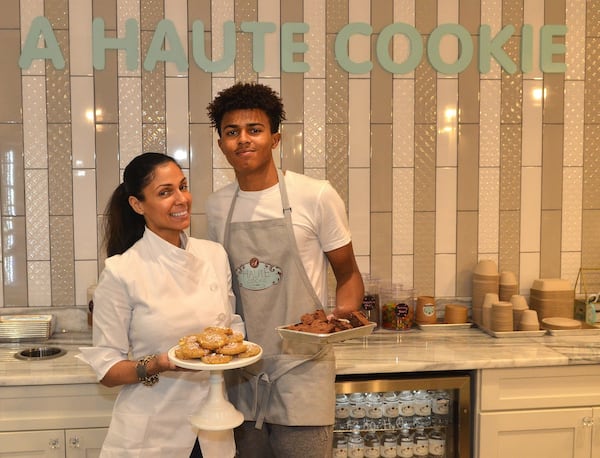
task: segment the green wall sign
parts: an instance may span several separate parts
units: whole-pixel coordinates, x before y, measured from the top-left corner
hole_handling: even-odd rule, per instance
[[[413,71],[426,55],[429,64],[439,73],[448,74],[461,73],[476,57],[480,73],[489,73],[492,61],[497,62],[504,71],[510,74],[520,71],[524,74],[533,70],[534,32],[532,25],[523,25],[520,32],[520,57],[518,65],[508,56],[503,47],[516,31],[514,25],[506,25],[494,36],[489,25],[480,25],[477,52],[475,56],[473,38],[467,29],[458,24],[441,24],[432,31],[425,43],[419,31],[411,25],[404,23],[392,23],[383,28],[377,35],[373,54],[382,68],[391,73],[404,74]],[[230,20],[223,24],[223,50],[219,60],[212,60],[205,54],[205,28],[202,21],[194,21],[192,25],[192,48],[189,62],[174,24],[167,18],[158,23],[142,65],[145,70],[152,71],[158,63],[174,63],[180,72],[189,69],[190,61],[204,71],[210,73],[224,72],[233,65],[236,57],[236,24]],[[128,19],[125,23],[124,37],[118,38],[107,37],[104,21],[96,17],[92,23],[92,39],[93,67],[97,70],[104,69],[106,52],[111,51],[123,51],[126,56],[126,65],[129,70],[136,70],[139,66],[139,23],[134,19]],[[40,16],[33,19],[27,34],[19,60],[19,66],[23,69],[29,68],[34,60],[49,60],[56,69],[64,69],[65,60],[50,23],[46,17]],[[309,64],[297,56],[310,52],[309,44],[294,38],[309,31],[308,23],[282,23],[279,33],[281,70],[290,73],[307,73],[310,69]],[[543,25],[539,31],[539,69],[545,73],[565,73],[566,65],[561,58],[554,59],[567,53],[564,41],[567,31],[566,25]],[[350,57],[349,44],[353,36],[373,36],[373,27],[367,23],[350,23],[343,27],[336,36],[334,50],[336,60],[342,69],[352,74],[368,73],[374,65],[372,60],[357,62]],[[252,63],[254,72],[264,71],[266,50],[265,37],[269,34],[277,33],[277,25],[271,22],[241,22],[239,30],[252,35]],[[454,62],[445,62],[440,54],[441,40],[447,36],[455,37],[460,53]],[[392,40],[399,35],[409,42],[409,55],[401,62],[396,62],[390,52]],[[45,47],[39,47],[38,43],[44,43]]]

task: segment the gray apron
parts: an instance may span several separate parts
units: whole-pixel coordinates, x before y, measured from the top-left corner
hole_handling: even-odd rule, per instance
[[[224,244],[229,256],[238,308],[238,312],[244,318],[248,340],[257,343],[263,347],[263,358],[257,363],[242,369],[226,372],[229,397],[248,421],[255,421],[259,430],[264,422],[292,426],[312,426],[331,425],[334,421],[335,397],[334,389],[335,373],[335,362],[331,345],[299,344],[282,340],[276,330],[277,326],[298,322],[303,314],[323,308],[307,275],[299,255],[292,226],[291,215],[283,174],[278,171],[283,213],[283,218],[246,222],[231,222],[239,188],[235,191],[225,225]]]

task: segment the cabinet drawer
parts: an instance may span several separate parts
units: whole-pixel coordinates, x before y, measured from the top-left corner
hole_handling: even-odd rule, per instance
[[[481,411],[515,410],[537,408],[570,407],[600,405],[600,365],[582,365],[580,366],[546,367],[495,369],[487,369],[481,370],[479,380],[480,406]]]

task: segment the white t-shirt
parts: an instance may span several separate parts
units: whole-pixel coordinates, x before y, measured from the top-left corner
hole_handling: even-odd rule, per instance
[[[289,202],[292,209],[291,214],[295,237],[302,262],[313,287],[325,307],[327,303],[327,260],[325,253],[347,245],[351,241],[351,237],[344,202],[328,181],[316,179],[287,170],[285,180]],[[265,190],[247,192],[240,189],[231,222],[256,221],[268,219],[283,218],[279,183]],[[223,244],[224,238],[225,224],[237,183],[232,183],[210,195],[206,204],[206,210],[208,222],[208,237]]]

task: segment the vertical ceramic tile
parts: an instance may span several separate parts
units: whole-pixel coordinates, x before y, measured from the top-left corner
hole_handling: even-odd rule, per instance
[[[437,114],[436,105],[437,86],[436,73],[427,63],[421,63],[415,71],[415,123],[421,124],[430,123],[435,123]]]
[[[523,109],[522,132],[522,162],[523,166],[537,166],[541,165],[542,153],[542,110],[544,89],[541,80],[525,80],[523,83]]]
[[[436,141],[437,145],[436,162],[437,166],[442,167],[452,167],[457,165],[457,140],[458,102],[457,98],[458,88],[458,79],[439,79],[437,83],[437,137]]]
[[[26,238],[25,217],[21,216],[16,217],[8,217],[2,218],[2,252],[3,272],[2,276],[4,283],[4,306],[27,306],[27,275],[26,252]]]
[[[384,123],[391,124],[392,120],[393,105],[392,104],[393,84],[392,74],[386,71],[380,65],[375,65],[371,72],[370,85],[370,91],[371,123]]]
[[[518,210],[520,202],[521,142],[521,126],[508,124],[501,126],[501,149],[500,182],[500,210]]]
[[[114,53],[107,53],[105,60],[105,65],[103,69],[94,71],[94,113],[96,123],[114,123],[118,122],[118,91],[117,68],[117,55]],[[110,34],[115,34],[108,31],[107,36]]]
[[[561,210],[542,210],[541,231],[540,260],[540,278],[561,278],[560,268],[561,262]]]
[[[370,81],[367,79],[352,79],[349,81],[348,96],[348,120],[349,128],[348,132],[349,158],[349,163],[350,167],[369,167],[371,155],[377,153],[371,150],[371,136],[366,134],[371,129],[370,118],[370,99],[364,95],[370,93]]]
[[[19,30],[6,30],[0,29],[0,41],[3,47],[3,51],[0,55],[0,72],[2,75],[2,83],[0,86],[0,122],[22,122],[21,112],[22,108],[21,93],[21,72],[19,67],[15,63],[19,61],[20,39]]]
[[[54,29],[61,29],[63,30],[68,28],[68,0],[46,0],[44,5],[45,9],[45,14],[52,25]]]
[[[140,10],[140,0],[119,0],[117,3],[117,38],[124,38],[126,34],[125,26],[128,19],[133,19],[139,24],[141,23]],[[137,57],[136,55],[137,66],[133,69],[128,69],[127,64],[128,52],[118,52],[118,72],[119,76],[127,76],[131,77],[140,75],[141,73],[142,64],[141,47],[139,47]]]
[[[75,170],[73,177],[73,213],[74,235],[74,251],[75,259],[94,259],[97,254],[97,249],[96,242],[97,238],[96,229],[96,221],[97,215],[95,195],[96,183],[96,173],[92,170]]]
[[[583,167],[563,167],[563,187],[561,225],[562,225],[561,236],[561,251],[581,251],[581,235],[582,229],[581,225],[582,217],[582,211]]]
[[[560,278],[571,280],[571,284],[575,285],[579,270],[582,265],[581,262],[581,251],[575,252],[561,252]],[[578,290],[576,290],[576,294],[578,294],[580,289],[578,285]]]
[[[347,153],[348,149],[347,130],[348,128],[346,124],[329,124],[326,131],[327,149],[327,178],[337,190],[347,205],[347,195],[348,157]]]
[[[415,125],[415,211],[435,211],[435,161],[436,157],[435,146],[435,138],[436,130],[435,125],[425,124]]]
[[[503,0],[481,0],[481,6],[480,10],[481,16],[481,23],[489,26],[491,31],[491,35],[494,36],[503,28],[502,13]],[[490,60],[490,71],[486,73],[482,74],[482,79],[499,79],[501,76],[501,69],[499,64],[493,59]]]
[[[598,227],[600,227],[600,210],[597,209],[591,210],[584,209],[582,217],[582,250],[581,265],[585,267],[598,267],[598,259],[600,259],[600,237],[598,237]]]
[[[207,124],[190,124],[190,162],[189,166],[190,170],[189,180],[190,190],[194,198],[194,204],[192,208],[193,214],[200,214],[205,212],[204,205],[205,200],[212,191],[212,156],[210,150],[206,145],[210,145],[212,134],[212,128]]]
[[[50,216],[51,247],[52,257],[51,262],[52,306],[65,306],[74,305],[75,300],[74,295],[74,278],[75,274],[74,269],[75,258],[74,249],[74,222],[72,216]],[[94,243],[95,239],[89,242]]]
[[[304,34],[305,42],[310,43],[309,47],[309,51],[305,56],[305,61],[309,64],[310,70],[305,74],[305,78],[325,78],[326,41],[325,40],[326,2],[322,0],[306,0],[303,2],[304,10],[304,22],[310,25],[309,31]],[[276,46],[271,45],[267,48],[277,50]],[[280,2],[274,2],[278,5]],[[275,38],[273,41],[278,42]],[[276,23],[276,20],[271,21]],[[272,53],[278,55],[279,53]]]
[[[415,2],[415,26],[422,35],[429,35],[433,29],[434,30],[437,25],[437,0],[419,0]]]
[[[25,189],[26,201],[25,210],[26,220],[27,260],[50,260],[49,241],[49,234],[48,230],[49,224],[48,178],[47,170],[43,169],[30,169],[25,171]]]
[[[303,115],[304,121],[304,163],[305,169],[313,167],[324,168],[326,163],[325,136],[325,122],[326,118],[325,109],[325,79],[304,78],[304,111]],[[352,167],[352,155],[350,152],[349,162],[349,166]],[[350,139],[349,144],[353,143]]]
[[[462,124],[465,123],[471,123],[478,124],[480,120],[480,94],[479,90],[480,80],[480,75],[477,64],[477,59],[473,58],[469,66],[458,75],[458,122]],[[476,42],[474,44],[474,56],[478,51],[478,46]]]
[[[498,245],[499,249],[498,264],[500,271],[505,270],[515,272],[518,276],[519,270],[520,248],[519,232],[521,213],[519,210],[501,210],[499,218],[499,238]]]
[[[482,4],[486,1],[476,0],[459,0],[458,12],[459,14],[458,22],[469,31],[471,35],[476,35],[479,31],[480,24],[484,24],[484,22],[480,21]]]
[[[118,137],[117,126],[113,124],[106,124],[96,126],[96,175],[98,178],[96,181],[96,206],[98,214],[103,214],[106,207],[112,194],[121,181],[119,162],[118,147]]]
[[[3,13],[0,19],[0,29],[18,29],[19,27],[20,10],[19,6],[19,0],[6,0],[3,4]]]
[[[370,273],[377,278],[386,279],[391,279],[392,273],[391,239],[392,227],[392,214],[389,212],[371,212],[371,226],[373,229],[371,232],[371,264]]]
[[[49,207],[51,215],[68,215],[72,214],[72,203],[73,199],[72,178],[71,146],[70,141],[72,136],[69,124],[50,124],[48,127],[48,155],[49,159],[48,168],[48,177]]]
[[[419,294],[434,295],[435,257],[435,212],[426,211],[428,212],[415,211],[414,254],[414,288]]]
[[[383,124],[373,124],[371,127],[371,142],[372,146],[371,161],[371,185],[370,189],[371,197],[371,211],[391,211],[392,207],[392,160],[391,141],[392,135],[391,126]]]
[[[92,29],[91,25],[92,21],[92,0],[81,0],[76,2],[70,1],[68,6],[69,22],[70,60],[71,75],[82,76],[92,76],[93,72],[92,63]]]
[[[456,255],[454,254],[435,254],[435,286],[433,290],[435,297],[456,297]],[[423,294],[431,293],[431,288],[429,290]],[[421,293],[418,289],[417,294]]]
[[[392,128],[393,128],[393,165],[396,167],[414,167],[414,140],[415,136],[414,125],[414,81],[407,79],[405,80],[394,80]]]
[[[219,2],[212,2],[211,15],[211,30],[213,31],[212,38],[212,51],[213,61],[223,56],[224,44],[224,37],[222,24],[227,21],[235,21],[234,10],[235,0],[224,0]],[[235,74],[235,65],[233,65],[225,71],[217,73],[219,77],[233,77]]]
[[[50,261],[29,261],[27,264],[27,284],[28,288],[27,305],[31,307],[42,306],[49,306],[52,304],[51,299],[51,286]]]
[[[372,60],[371,49],[371,37],[360,34],[356,34],[347,42],[347,48],[348,56],[352,62],[366,62]],[[372,25],[371,16],[371,9],[363,1],[357,0],[348,0],[348,12],[347,23],[364,23]],[[369,73],[363,73],[359,74],[353,73],[348,76],[351,78],[362,78],[369,77]],[[328,9],[327,11],[332,11]]]
[[[333,52],[334,46],[334,36],[328,35],[327,39],[328,41],[326,71],[327,75],[326,80],[326,95],[327,99],[326,104],[327,123],[348,123],[348,109],[349,87],[348,75],[337,64],[335,56]]]
[[[143,71],[141,75],[142,119],[142,123],[155,124],[164,124],[166,116],[165,112],[166,98],[166,83],[165,76],[166,72],[164,63],[159,62],[152,71]],[[152,39],[153,31],[142,31],[141,36],[141,45],[146,53]]]
[[[581,81],[565,81],[565,88],[564,127],[563,166],[583,166],[583,146],[584,142],[583,138],[584,126],[584,83]]]
[[[20,13],[21,35],[21,42],[23,45],[31,26],[33,19],[39,16],[44,16],[44,0],[20,0]],[[22,75],[45,75],[45,61],[41,59],[34,59],[27,68],[22,69]]]
[[[0,124],[0,185],[1,189],[0,194],[0,215],[5,216],[19,216],[25,214],[24,166],[23,161],[23,127],[19,124]]]
[[[475,211],[478,207],[479,156],[478,155],[479,135],[478,126],[475,124],[459,124],[458,144],[457,183],[457,209]]]
[[[189,93],[189,118],[191,123],[208,123],[206,108],[212,99],[211,86],[211,74],[204,71],[194,64],[190,64],[188,75]],[[205,33],[205,40],[209,49],[211,45],[211,40],[210,35]]]
[[[600,37],[590,37],[586,40],[585,73],[585,121],[589,123],[600,123],[600,80],[598,77],[598,70],[600,62]]]
[[[438,167],[436,171],[436,187],[435,192],[436,196],[435,213],[435,250],[436,254],[441,254],[456,253],[457,201],[456,203],[457,191],[457,169],[454,167]]]
[[[392,270],[391,281],[397,283],[403,284],[405,288],[412,289],[414,286],[413,268],[414,264],[414,256],[410,255],[394,255],[392,258]]]
[[[105,29],[107,30],[116,31],[117,25],[117,0],[92,0],[92,18],[102,18],[105,24]]]
[[[481,168],[479,179],[479,192],[478,245],[478,249],[479,253],[497,253],[498,249],[499,213],[499,169],[494,167],[489,168]]]
[[[80,260],[75,262],[75,305],[87,305],[88,301],[87,296],[87,288],[97,283],[98,275],[98,268],[96,260]]]
[[[189,58],[191,54],[188,49],[187,24],[188,26],[187,7],[188,0],[169,0],[168,2],[164,2],[164,18],[172,22],[178,34],[180,44],[184,51],[187,62],[192,62]],[[187,76],[187,69],[179,69],[175,63],[171,62],[166,62],[166,74],[168,77]]]
[[[598,186],[598,178],[600,175],[600,156],[598,153],[600,146],[600,125],[594,124],[587,124],[584,128],[584,138],[583,179],[583,190],[582,205],[584,209],[597,209],[600,201],[600,186]]]
[[[564,91],[565,93],[564,83],[565,83],[563,74],[545,74],[544,79],[544,92],[543,117],[544,123],[562,123],[564,114]]]
[[[500,165],[500,115],[501,93],[501,85],[499,80],[482,80],[480,84],[481,109],[479,129],[480,143],[479,142],[480,167],[491,167]]]
[[[46,83],[47,113],[48,121],[52,123],[68,123],[72,120],[70,111],[71,105],[71,97],[70,76],[69,61],[67,60],[63,69],[57,69],[49,62],[46,67]],[[69,52],[68,34],[67,31],[61,30],[56,30],[55,33],[59,46],[67,56]]]
[[[393,255],[413,254],[414,246],[414,169],[410,168],[394,168],[393,173],[393,185],[392,232],[392,239]]]
[[[326,29],[328,34],[334,34],[336,33],[349,22],[349,4],[348,0],[326,0],[326,9],[327,13],[326,20]]]
[[[566,0],[565,13],[565,22],[568,32],[565,38],[566,53],[565,57],[566,69],[565,78],[568,80],[583,80],[585,77],[585,53],[586,47],[585,43],[586,37],[586,0]],[[568,101],[570,97],[566,96],[564,100]]]
[[[438,47],[437,52],[442,61],[446,63],[454,63],[460,58],[460,49],[461,45],[456,37],[449,35],[445,35],[440,41]],[[459,24],[459,17],[458,0],[446,0],[448,1],[437,2],[437,24]],[[449,74],[439,72],[438,75],[438,80],[449,79],[453,79],[457,78],[457,73]]]
[[[260,77],[269,78],[279,77],[281,72],[280,55],[280,35],[278,33],[281,21],[281,3],[276,0],[257,0],[258,21],[277,24],[278,32],[266,34],[264,38],[265,56],[264,68],[260,73]],[[311,31],[303,38],[314,46],[313,37],[321,36],[321,46],[324,47],[324,43],[322,37],[324,25],[324,16],[319,15],[319,11],[324,9],[324,2],[320,2],[313,0],[310,6],[306,0],[304,3],[304,10],[305,18],[295,22],[305,22],[311,25]],[[314,22],[311,18],[320,18],[322,21],[320,32],[313,32],[312,27]],[[312,56],[312,51],[304,55],[305,61],[308,56]],[[313,14],[310,18],[306,17],[306,13]],[[322,52],[325,52],[323,47]]]
[[[355,254],[368,256],[370,253],[370,239],[371,235],[370,218],[370,197],[369,186],[370,178],[368,168],[349,168],[349,183],[348,204],[349,222],[352,235],[352,242]]]
[[[304,84],[303,75],[298,73],[283,73],[281,77],[281,89],[280,93],[284,99],[286,115],[286,123],[303,123],[304,105]]]
[[[236,80],[247,81],[252,81],[256,79],[256,72],[253,67],[254,55],[252,51],[253,45],[253,38],[251,34],[243,33],[236,33],[236,55],[235,70]],[[235,23],[240,24],[245,21],[257,21],[257,8],[255,0],[245,0],[235,2]],[[241,58],[238,56],[253,56],[253,58]],[[283,8],[282,15],[285,10]]]
[[[562,205],[562,174],[563,134],[562,125],[545,125],[543,129],[544,140],[543,143],[542,176],[542,209],[560,209]]]
[[[26,167],[47,167],[47,156],[46,107],[45,78],[36,76],[23,77],[23,135],[24,159]]]
[[[540,248],[541,201],[541,196],[542,174],[541,167],[523,167],[521,177],[521,213],[523,216],[520,227],[520,248],[521,252],[539,252]],[[524,283],[520,282],[521,286]]]
[[[121,77],[118,82],[119,86],[119,139],[120,167],[123,168],[136,156],[140,153],[142,143],[141,126],[142,122],[141,115],[141,83],[140,78],[132,77]]]
[[[457,216],[457,223],[456,227],[457,235],[456,262],[456,295],[460,297],[470,297],[472,293],[472,272],[478,261],[478,250],[477,246],[478,228],[478,216],[476,211],[458,211]]]
[[[166,78],[166,115],[167,137],[167,153],[174,158],[185,168],[189,168],[189,141],[188,118],[188,83],[186,78]]]
[[[600,36],[600,9],[597,3],[588,1],[585,6],[586,8],[586,33],[588,37],[591,36],[597,37]]]
[[[302,173],[304,168],[302,150],[303,152],[303,126],[299,123],[286,124],[281,127],[281,134],[282,169],[289,170]],[[340,171],[339,176],[345,176],[343,183],[339,181],[332,183],[341,194],[347,196],[347,174]],[[340,165],[340,169],[346,167]]]
[[[73,77],[71,80],[71,99],[72,103],[71,112],[72,147],[73,165],[74,168],[93,168],[95,165],[95,140],[94,117],[94,97],[93,78],[87,77]]]
[[[541,79],[543,75],[539,66],[540,58],[540,35],[539,31],[545,22],[549,24],[559,24],[555,22],[545,20],[544,16],[545,10],[545,4],[557,3],[557,2],[541,0],[528,0],[523,2],[523,23],[531,26],[533,31],[531,55],[532,57],[532,69],[524,74],[524,79]],[[521,35],[521,31],[518,30],[514,33]]]
[[[217,143],[218,137],[216,130],[213,130],[213,145],[212,149],[213,153],[213,168],[215,169],[230,168],[230,166],[219,148]],[[212,94],[215,96],[222,90],[234,84],[234,78],[212,78]],[[274,156],[277,157],[278,152],[274,152]],[[209,100],[212,100],[212,96]],[[213,188],[216,190],[217,188]]]
[[[540,278],[540,256],[539,251],[535,252],[523,252],[522,250],[520,257],[520,263],[519,282],[520,294],[529,296],[531,285],[533,281]]]
[[[398,23],[404,23],[414,27],[415,23],[415,0],[395,0],[394,3],[393,22]],[[404,62],[408,58],[410,51],[408,40],[395,39],[392,43],[392,54],[396,62]],[[411,81],[414,77],[414,70],[406,74],[394,74],[394,78],[410,79]]]

